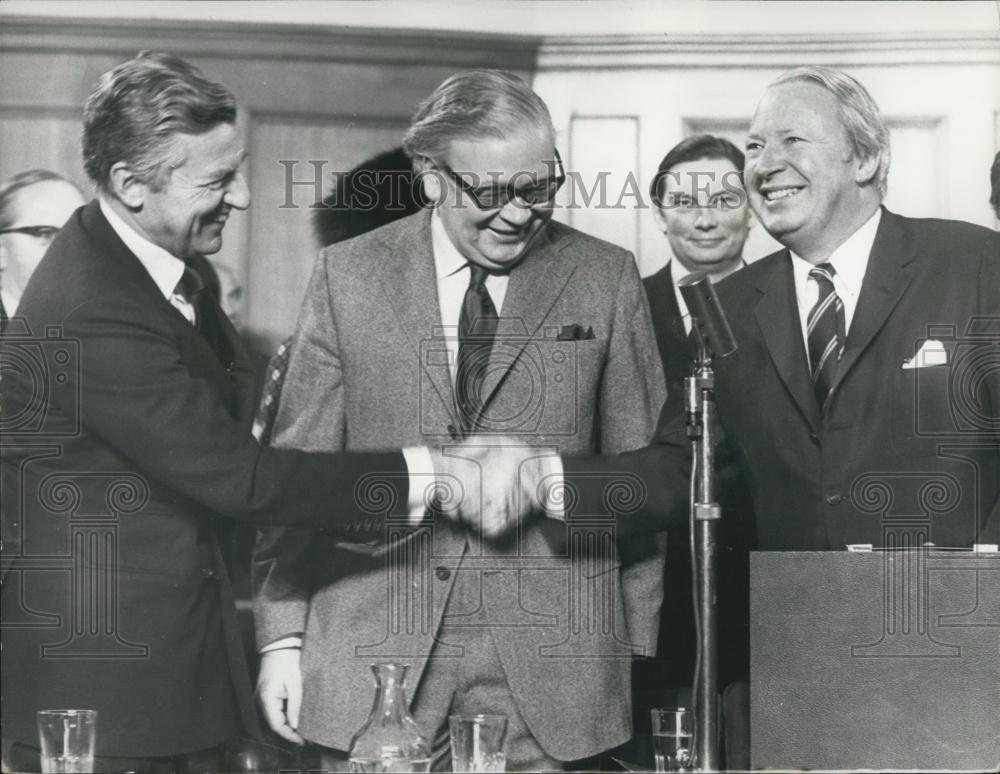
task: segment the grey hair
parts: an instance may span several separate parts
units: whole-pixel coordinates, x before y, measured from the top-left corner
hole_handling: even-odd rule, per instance
[[[172,139],[176,133],[202,134],[223,123],[235,123],[236,103],[233,93],[222,84],[209,80],[195,67],[182,59],[165,54],[144,51],[102,75],[98,84],[84,105],[83,152],[84,169],[100,190],[109,191],[111,169],[116,163],[126,162],[132,166],[139,179],[157,188],[161,186],[173,162]]]
[[[15,174],[0,186],[0,228],[5,229],[11,227],[14,222],[14,205],[18,197],[19,192],[38,183],[51,182],[62,182],[77,188],[72,182],[56,172],[43,169],[32,169]]]
[[[872,180],[877,191],[883,198],[887,191],[887,179],[891,160],[889,132],[883,121],[877,104],[862,84],[851,76],[839,70],[821,66],[803,66],[784,73],[772,82],[771,86],[789,82],[802,81],[816,83],[834,95],[837,99],[843,124],[856,154],[863,159],[877,158],[878,164]]]
[[[507,71],[483,69],[468,71],[452,75],[439,85],[430,96],[420,103],[403,138],[404,149],[411,159],[425,157],[438,160],[447,152],[449,144],[456,139],[504,138],[527,126],[554,132],[551,116],[545,103],[522,79]]]

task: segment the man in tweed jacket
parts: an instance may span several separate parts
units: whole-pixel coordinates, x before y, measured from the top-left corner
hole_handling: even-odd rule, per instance
[[[436,445],[476,434],[502,433],[567,453],[620,452],[648,442],[665,390],[647,306],[632,254],[550,220],[555,194],[564,177],[548,109],[522,81],[507,73],[477,70],[448,78],[419,108],[404,141],[435,207],[321,252],[305,298],[272,442],[306,450]],[[258,691],[271,727],[288,738],[309,740],[323,747],[323,768],[344,768],[350,740],[368,715],[374,686],[369,665],[380,660],[409,663],[408,695],[417,721],[434,742],[434,768],[448,770],[448,713],[501,712],[510,718],[507,759],[510,770],[552,768],[615,747],[631,736],[630,658],[654,648],[662,590],[662,552],[658,541],[616,542],[612,526],[533,518],[501,541],[485,542],[446,520],[428,519],[417,529],[401,523],[397,539],[381,547],[302,530],[275,531],[261,540],[255,557],[257,634],[263,657]],[[571,501],[559,506],[572,515]]]

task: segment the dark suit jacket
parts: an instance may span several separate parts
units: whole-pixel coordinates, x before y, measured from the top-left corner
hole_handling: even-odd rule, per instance
[[[683,379],[691,373],[691,366],[696,354],[687,336],[675,294],[670,261],[664,267],[654,274],[642,280],[648,298],[657,344],[665,374],[668,392],[683,390]]]
[[[16,367],[4,370],[3,508],[8,522],[21,524],[19,554],[3,558],[13,569],[3,586],[2,677],[3,735],[36,744],[35,710],[79,706],[98,710],[98,755],[157,756],[202,749],[257,726],[247,669],[241,654],[232,595],[215,535],[218,517],[319,527],[362,541],[382,538],[386,506],[367,501],[382,495],[406,507],[405,463],[400,453],[317,455],[259,447],[249,433],[254,409],[254,379],[246,353],[230,323],[214,303],[200,309],[199,332],[173,308],[93,203],[77,211],[58,235],[29,284],[19,308],[35,337],[6,335],[1,342],[3,359]],[[364,476],[370,470],[387,474],[376,481]]]
[[[693,608],[691,562],[688,524],[685,520],[669,526],[666,560],[664,570],[664,600],[661,612],[656,659],[649,663],[639,662],[638,667],[642,672],[636,684],[655,685],[662,689],[692,685],[696,654],[696,634]],[[750,511],[746,488],[739,476],[728,484],[722,498],[723,518],[720,527],[720,580],[719,584],[721,664],[720,678],[725,684],[745,677],[749,670],[748,657],[749,649],[746,550]],[[675,293],[670,261],[661,270],[643,279],[669,395],[683,395],[684,379],[691,374],[697,352],[692,339],[687,335]]]
[[[726,442],[748,480],[755,512],[756,546],[763,550],[840,550],[848,543],[883,545],[901,540],[931,541],[942,547],[996,541],[1000,510],[1000,369],[995,368],[1000,326],[1000,236],[987,229],[958,221],[906,219],[884,210],[831,397],[821,417],[812,394],[788,250],[779,251],[730,276],[716,288],[740,346],[736,354],[716,361],[717,408]],[[654,445],[638,452],[613,457],[565,460],[566,476],[580,491],[580,513],[596,513],[612,470],[628,471],[646,484],[646,500],[620,521],[622,528],[649,529],[685,517],[688,470],[682,396],[672,396],[664,408]],[[948,365],[903,369],[927,338],[939,340],[948,350]]]

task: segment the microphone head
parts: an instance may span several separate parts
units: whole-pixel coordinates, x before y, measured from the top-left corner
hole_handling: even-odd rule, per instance
[[[694,323],[702,338],[706,348],[715,357],[725,357],[737,350],[737,344],[711,281],[707,274],[698,271],[685,277],[678,282],[678,286],[691,314]]]

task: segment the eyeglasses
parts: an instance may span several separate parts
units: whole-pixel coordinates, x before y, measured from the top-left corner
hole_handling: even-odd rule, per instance
[[[536,174],[524,172],[515,174],[506,185],[483,186],[479,187],[469,183],[444,162],[437,162],[435,166],[445,172],[464,193],[468,195],[479,209],[484,210],[500,209],[508,204],[511,200],[516,199],[530,207],[539,207],[552,202],[558,191],[565,181],[565,175],[559,151],[554,148],[554,156],[558,169],[558,174],[538,183]],[[529,184],[517,186],[526,177],[533,181]]]
[[[37,239],[47,242],[51,242],[60,229],[58,226],[39,225],[37,226],[26,226],[3,229],[0,229],[0,234],[13,233],[25,234]]]

